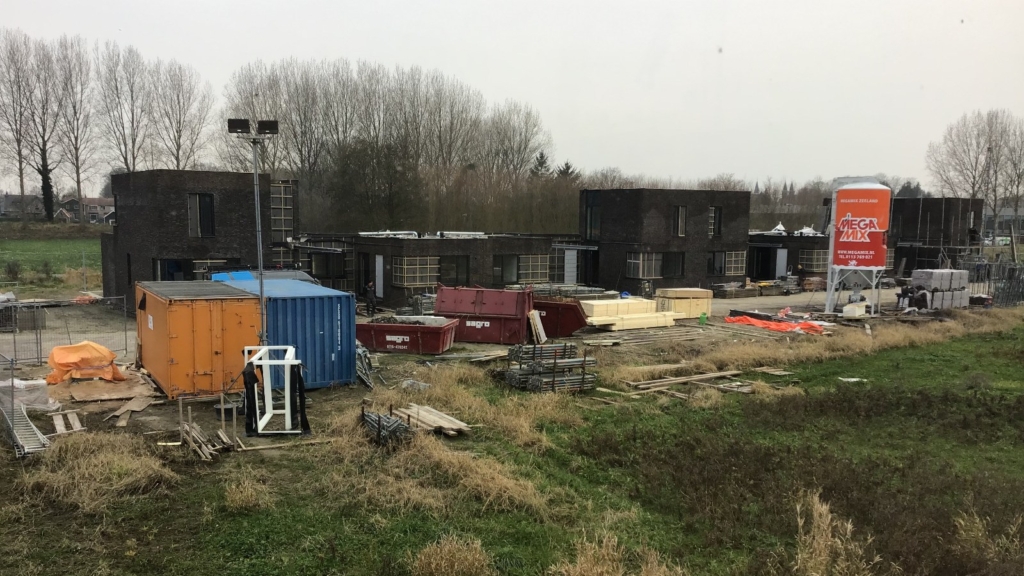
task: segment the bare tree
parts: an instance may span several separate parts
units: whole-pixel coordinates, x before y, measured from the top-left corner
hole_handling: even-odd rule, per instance
[[[153,105],[152,109],[154,141],[165,165],[173,169],[180,170],[194,167],[200,159],[207,142],[207,130],[210,122],[213,103],[213,90],[209,83],[203,81],[199,72],[192,67],[173,60],[166,62],[158,60],[152,68]]]
[[[1015,118],[1006,110],[992,110],[985,113],[983,128],[984,137],[986,142],[984,172],[984,198],[993,214],[993,224],[998,227],[999,214],[1006,208],[1005,188],[999,180],[1004,175],[1007,153],[1007,149]]]
[[[391,79],[387,69],[380,65],[360,61],[357,65],[357,110],[356,123],[358,136],[376,146],[382,145],[388,137],[389,121],[393,115],[391,104],[393,100],[391,93]]]
[[[221,113],[222,122],[232,118],[248,118],[254,127],[258,120],[282,120],[284,113],[284,97],[280,74],[277,67],[267,65],[260,60],[246,65],[234,72],[224,90],[225,105]],[[231,135],[222,130],[218,130],[215,145],[222,164],[231,170],[247,171],[252,169],[251,150],[248,145],[243,146]],[[275,178],[282,178],[285,167],[285,147],[283,138],[274,138],[260,146],[260,168]],[[280,129],[286,133],[288,126],[284,124]]]
[[[0,33],[0,124],[0,151],[16,164],[22,208],[26,205],[25,192],[25,172],[27,164],[31,131],[30,109],[31,105],[32,77],[31,63],[32,53],[32,44],[30,38],[20,30],[2,29]],[[27,212],[23,212],[23,219],[27,219]]]
[[[1010,121],[1004,142],[1004,159],[1000,181],[1003,190],[1004,206],[1012,208],[1014,227],[1020,222],[1020,214],[1021,204],[1024,199],[1024,119],[1015,118]]]
[[[284,129],[282,133],[289,166],[299,180],[299,186],[309,191],[316,187],[326,146],[324,117],[322,107],[323,88],[325,66],[318,62],[300,62],[293,60],[287,60],[278,65],[283,89],[284,99],[282,122]]]
[[[722,173],[710,178],[706,178],[698,180],[697,185],[697,189],[719,191],[741,191],[750,190],[750,185],[746,182],[736,177],[730,173]]]
[[[114,164],[129,172],[137,171],[144,162],[143,156],[149,142],[150,118],[150,107],[152,103],[152,89],[147,65],[141,54],[133,47],[120,48],[117,43],[108,41],[102,50],[97,46],[96,51],[99,104],[102,120],[102,136],[112,152]]]
[[[94,100],[94,83],[92,73],[92,63],[88,48],[85,42],[80,36],[70,37],[66,35],[60,38],[57,47],[57,65],[61,92],[64,104],[57,126],[61,151],[66,161],[67,170],[75,185],[75,196],[79,202],[78,221],[84,223],[84,208],[82,204],[82,183],[90,171],[95,150],[95,137],[92,119]]]
[[[544,130],[539,114],[529,105],[511,100],[493,108],[486,124],[487,140],[487,162],[494,171],[498,181],[506,190],[511,190],[526,177],[530,166],[537,154],[550,145],[549,137]]]
[[[964,115],[946,128],[941,141],[929,144],[926,156],[927,169],[932,177],[934,186],[941,195],[973,199],[981,198],[985,191],[986,177],[986,154],[989,143],[985,127],[985,117],[980,111]]]
[[[357,85],[349,62],[344,59],[339,59],[325,65],[321,107],[325,134],[331,152],[335,153],[352,140],[356,131],[356,99]]]
[[[30,133],[29,143],[30,147],[29,163],[40,177],[45,216],[48,221],[52,221],[54,214],[54,191],[52,175],[61,162],[58,143],[57,128],[63,114],[64,96],[59,75],[54,45],[45,40],[35,40],[32,47],[32,79],[31,104],[29,109]]]

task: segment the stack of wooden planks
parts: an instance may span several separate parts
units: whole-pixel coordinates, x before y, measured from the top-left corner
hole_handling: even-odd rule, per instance
[[[587,324],[603,330],[616,331],[675,326],[675,319],[685,317],[674,312],[658,312],[656,301],[639,298],[626,298],[615,300],[604,300],[580,301],[587,318]]]
[[[391,415],[405,421],[410,428],[440,433],[452,437],[462,434],[468,434],[471,430],[469,425],[431,407],[410,403],[408,408],[391,409]]]

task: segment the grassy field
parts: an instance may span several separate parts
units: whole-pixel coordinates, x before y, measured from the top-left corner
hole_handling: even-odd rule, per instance
[[[744,575],[1019,574],[1024,562],[1019,516],[1024,510],[1024,329],[1020,312],[965,314],[922,326],[876,325],[870,337],[861,329],[839,328],[833,338],[800,338],[775,345],[681,343],[651,350],[600,350],[602,386],[617,387],[620,376],[643,372],[641,365],[688,360],[698,369],[787,364],[794,376],[772,377],[752,395],[726,395],[705,389],[687,401],[652,396],[608,406],[587,396],[531,395],[496,386],[481,367],[462,365],[427,367],[397,357],[385,360],[390,383],[409,376],[433,384],[428,391],[341,389],[312,393],[314,434],[331,442],[289,450],[226,455],[213,465],[200,464],[177,448],[157,447],[151,437],[101,432],[68,436],[40,457],[23,465],[8,454],[0,464],[0,483],[8,487],[0,513],[0,574],[140,574],[575,575],[632,574],[648,576],[679,574]],[[443,409],[478,427],[471,437],[441,440],[427,436],[387,452],[370,445],[356,422],[363,399],[376,409],[413,401]],[[85,423],[92,430],[108,430],[96,415]]]
[[[0,262],[19,261],[23,270],[38,272],[43,262],[49,262],[52,269],[62,274],[67,268],[81,269],[84,255],[86,267],[99,269],[101,265],[100,242],[98,238],[80,239],[0,240]]]

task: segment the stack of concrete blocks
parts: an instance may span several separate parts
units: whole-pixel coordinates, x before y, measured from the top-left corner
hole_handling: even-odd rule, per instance
[[[657,311],[662,312],[674,312],[682,318],[699,318],[702,313],[711,316],[711,301],[714,293],[710,290],[695,288],[663,288],[656,291]]]
[[[934,269],[913,270],[911,277],[911,286],[915,289],[922,288],[931,293],[931,309],[939,309],[966,308],[969,307],[968,272],[964,270]]]
[[[651,300],[633,297],[615,300],[581,300],[580,303],[587,317],[587,324],[601,329],[614,331],[623,330],[674,326],[676,318],[683,317],[671,311],[657,311],[657,304],[655,300]]]

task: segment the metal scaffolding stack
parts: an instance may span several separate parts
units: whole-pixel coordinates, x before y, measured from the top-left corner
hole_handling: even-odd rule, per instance
[[[511,347],[508,354],[509,362],[503,378],[510,387],[535,392],[577,392],[593,389],[596,385],[596,375],[590,370],[597,365],[596,359],[587,356],[577,357],[577,347],[572,344],[557,344],[553,345],[524,345]]]

